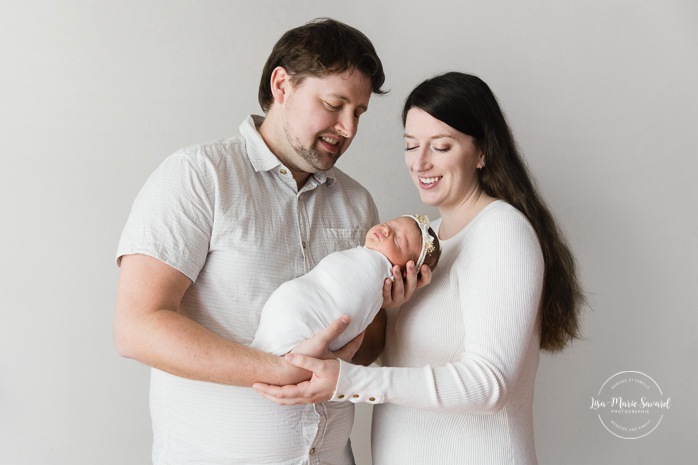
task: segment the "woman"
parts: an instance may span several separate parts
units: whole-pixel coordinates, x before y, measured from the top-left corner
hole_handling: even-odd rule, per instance
[[[433,274],[431,285],[417,294],[389,319],[382,367],[362,367],[335,360],[318,360],[300,355],[288,356],[290,363],[314,372],[308,383],[287,387],[255,386],[265,396],[283,404],[331,400],[375,403],[372,436],[374,464],[536,464],[532,419],[533,390],[540,350],[557,351],[578,336],[578,312],[583,302],[572,255],[546,206],[536,191],[497,101],[488,86],[475,76],[452,72],[427,80],[414,89],[404,105],[405,162],[424,203],[438,207],[441,218],[432,223],[443,248],[438,272]]]

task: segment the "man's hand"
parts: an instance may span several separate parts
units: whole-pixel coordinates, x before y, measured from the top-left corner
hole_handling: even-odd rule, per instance
[[[410,299],[414,293],[416,289],[424,287],[430,283],[432,275],[430,268],[426,265],[422,265],[420,277],[417,278],[418,273],[414,261],[409,261],[406,266],[406,270],[404,276],[399,266],[395,265],[393,268],[394,282],[386,278],[383,288],[383,308],[392,308],[399,307]]]
[[[293,366],[312,372],[311,379],[296,385],[276,386],[263,383],[256,383],[252,386],[260,395],[280,405],[290,405],[314,403],[321,403],[330,399],[334,392],[339,375],[339,362],[335,360],[323,360],[303,355],[290,353],[285,356],[285,360]]]
[[[346,330],[350,323],[350,319],[347,315],[343,315],[314,336],[297,345],[291,352],[293,354],[302,354],[321,359],[335,359],[339,358],[346,361],[350,361],[361,345],[365,333],[363,332],[343,347],[333,352],[329,350],[329,345]]]
[[[284,356],[285,362],[295,370],[302,369],[308,376],[305,381],[284,386],[276,386],[265,383],[254,383],[253,388],[264,397],[282,405],[292,405],[302,403],[313,403],[324,402],[332,396],[339,374],[339,364],[337,358],[347,361],[351,360],[361,345],[365,333],[363,332],[339,350],[333,352],[329,350],[329,345],[346,330],[350,322],[350,318],[345,314],[314,336],[299,344],[288,354]]]

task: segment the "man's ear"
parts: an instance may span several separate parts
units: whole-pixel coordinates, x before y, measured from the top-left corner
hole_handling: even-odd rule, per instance
[[[274,103],[281,104],[285,101],[288,91],[291,85],[290,80],[290,76],[284,68],[278,65],[272,72],[270,80],[272,94],[274,99]]]

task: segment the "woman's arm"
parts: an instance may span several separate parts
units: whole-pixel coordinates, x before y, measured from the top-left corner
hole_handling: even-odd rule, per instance
[[[278,403],[287,405],[324,402],[332,397],[339,374],[339,361],[327,359],[323,360],[299,354],[288,354],[285,359],[294,366],[313,372],[314,376],[306,382],[296,385],[289,384],[285,385],[261,382],[256,383],[252,386],[262,395]],[[428,285],[431,281],[432,273],[428,266],[422,265],[419,279],[414,264],[411,260],[407,265],[405,274],[402,280],[394,280],[386,279],[383,289],[384,303],[384,308],[380,310],[376,317],[366,330],[363,344],[351,360],[354,364],[368,366],[382,353],[385,342],[385,334],[387,319],[385,308],[391,308],[400,306],[409,300],[417,289]],[[402,273],[400,267],[394,266],[393,275],[399,277]]]
[[[387,319],[386,308],[396,308],[410,300],[416,290],[426,286],[431,282],[432,273],[428,266],[423,265],[418,279],[418,273],[413,261],[407,263],[403,279],[386,279],[383,288],[383,304],[380,311],[366,330],[363,344],[352,360],[355,364],[367,366],[374,362],[383,351],[385,343],[385,334]],[[396,265],[392,271],[394,276],[399,278],[402,274],[402,269]]]
[[[375,403],[390,402],[430,410],[469,413],[493,413],[505,406],[531,351],[538,351],[538,337],[537,314],[542,283],[543,261],[535,234],[523,217],[509,215],[498,221],[489,222],[478,230],[479,237],[461,268],[450,271],[459,273],[459,294],[464,327],[466,332],[463,351],[457,361],[436,367],[401,368],[361,367],[341,362],[312,360],[305,357],[293,357],[291,364],[315,371],[309,382],[293,387],[274,388],[257,385],[253,386],[268,397],[281,403],[301,403],[308,399],[315,401],[330,399]]]

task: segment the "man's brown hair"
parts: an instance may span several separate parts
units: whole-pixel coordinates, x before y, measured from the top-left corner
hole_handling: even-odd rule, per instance
[[[290,76],[292,84],[299,85],[306,76],[321,77],[356,69],[371,80],[372,91],[377,94],[386,94],[381,88],[385,80],[382,64],[370,40],[359,30],[331,18],[318,18],[306,24],[287,31],[276,43],[264,67],[259,87],[258,100],[263,111],[268,111],[274,101],[270,81],[273,70],[278,67],[283,67]]]

